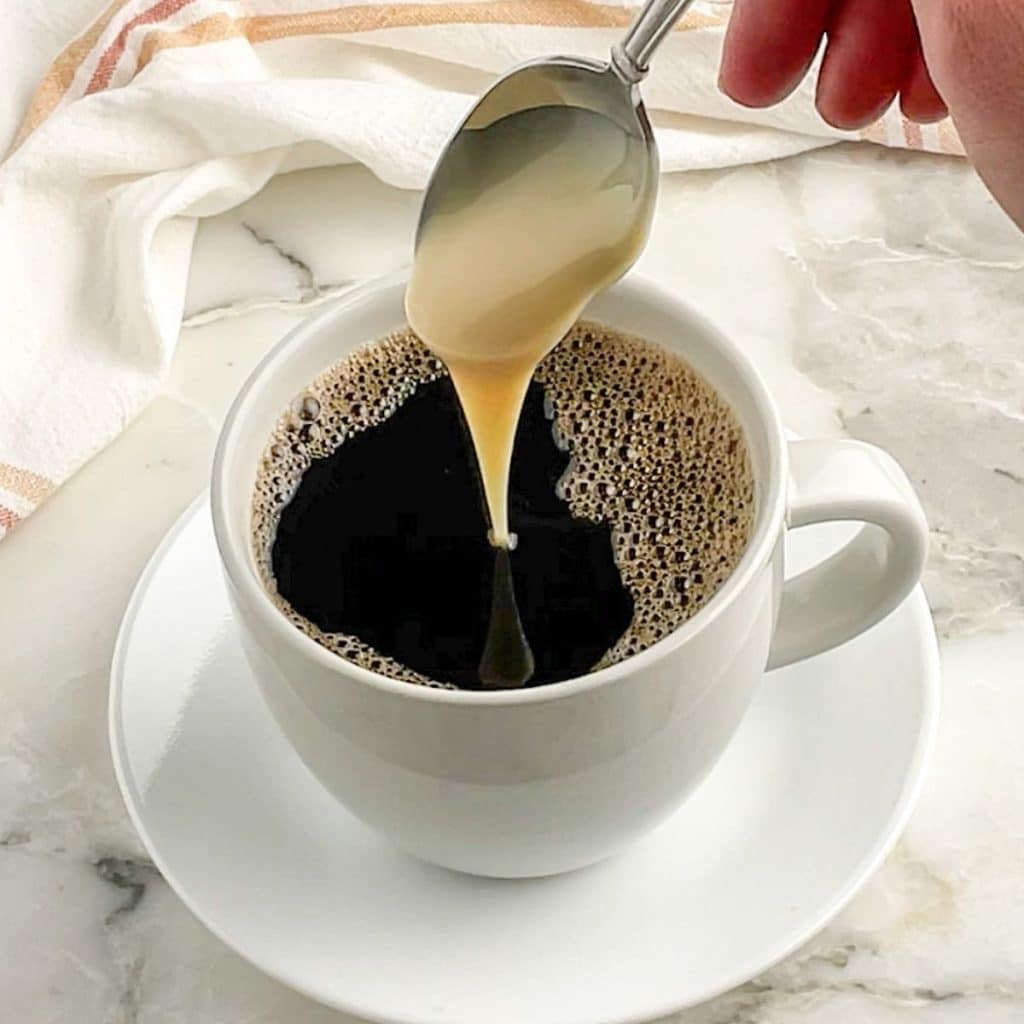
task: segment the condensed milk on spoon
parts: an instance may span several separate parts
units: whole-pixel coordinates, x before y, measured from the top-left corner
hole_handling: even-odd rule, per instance
[[[649,126],[613,72],[546,64],[526,67],[502,80],[475,108],[441,159],[424,200],[406,306],[411,327],[449,369],[473,441],[491,525],[490,540],[497,550],[492,625],[480,672],[485,686],[520,686],[533,670],[516,613],[507,552],[515,542],[509,530],[507,495],[513,444],[524,395],[537,364],[570,329],[589,300],[633,265],[647,239],[655,200],[657,166],[651,155]]]

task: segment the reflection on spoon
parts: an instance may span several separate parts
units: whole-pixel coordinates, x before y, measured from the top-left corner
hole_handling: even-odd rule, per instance
[[[523,629],[514,591],[509,549],[500,546],[495,552],[493,591],[489,627],[479,667],[479,677],[484,689],[503,689],[521,687],[532,677],[535,668],[533,655]]]

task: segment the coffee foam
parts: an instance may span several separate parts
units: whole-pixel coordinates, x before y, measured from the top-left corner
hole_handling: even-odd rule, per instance
[[[634,602],[634,616],[624,635],[593,668],[615,664],[657,642],[699,611],[733,571],[749,539],[754,511],[754,485],[748,452],[739,423],[723,400],[690,366],[657,345],[592,323],[579,322],[539,366],[533,378],[545,388],[545,407],[556,443],[572,457],[556,489],[574,516],[610,524],[616,564]],[[258,468],[252,511],[252,542],[265,588],[290,621],[322,646],[363,667],[410,683],[447,688],[451,685],[428,679],[352,636],[324,632],[296,612],[278,592],[271,568],[270,554],[278,518],[312,460],[328,455],[348,438],[384,421],[421,385],[448,374],[444,366],[409,329],[360,348],[321,374],[279,419]]]

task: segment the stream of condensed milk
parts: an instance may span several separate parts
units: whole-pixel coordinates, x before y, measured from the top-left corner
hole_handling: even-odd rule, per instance
[[[451,145],[432,182],[420,229],[406,302],[408,321],[419,336],[448,368],[473,441],[490,521],[490,538],[508,575],[508,549],[512,546],[507,503],[511,458],[518,420],[530,379],[537,365],[571,327],[589,300],[633,264],[647,239],[652,207],[649,161],[640,132],[604,114],[574,106],[544,105],[508,113],[493,107],[475,122],[473,116]]]

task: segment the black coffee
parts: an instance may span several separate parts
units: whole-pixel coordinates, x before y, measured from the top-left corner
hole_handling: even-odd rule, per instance
[[[733,569],[746,544],[753,510],[753,485],[741,429],[719,396],[681,360],[646,342],[583,323],[542,362],[529,391],[516,437],[510,488],[510,521],[519,542],[509,556],[507,579],[495,576],[495,550],[487,541],[488,522],[471,443],[445,369],[409,331],[365,347],[320,376],[281,419],[259,469],[253,512],[253,540],[268,590],[293,622],[323,645],[363,666],[407,681],[478,690],[492,612],[514,597],[534,661],[530,687],[574,677],[627,657],[663,637],[702,606]]]
[[[491,617],[495,553],[487,539],[488,525],[473,452],[450,380],[443,378],[421,385],[384,423],[357,435],[306,469],[290,502],[282,510],[270,557],[279,595],[322,632],[348,634],[425,676],[471,689],[480,687],[478,671]],[[534,653],[533,686],[585,674],[624,633],[632,617],[633,603],[614,562],[610,525],[574,517],[555,489],[569,462],[569,455],[555,447],[539,383],[530,387],[516,438],[510,490],[510,523],[519,541],[509,560],[522,626]]]

